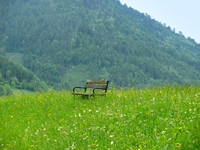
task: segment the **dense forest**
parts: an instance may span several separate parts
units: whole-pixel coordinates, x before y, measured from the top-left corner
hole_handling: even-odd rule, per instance
[[[2,0],[3,7],[1,16],[3,21],[1,27],[2,31],[1,36],[2,42],[0,50],[0,54],[4,56],[10,53],[21,54],[22,64],[37,75],[41,80],[45,81],[47,85],[53,86],[57,89],[68,88],[78,84],[84,84],[86,79],[103,79],[110,80],[116,87],[127,86],[130,84],[135,87],[158,85],[168,83],[176,83],[180,84],[191,83],[199,83],[200,79],[200,44],[197,44],[191,37],[185,38],[182,32],[175,33],[175,29],[172,29],[168,26],[153,19],[147,14],[143,14],[132,8],[121,4],[119,0],[8,0]]]

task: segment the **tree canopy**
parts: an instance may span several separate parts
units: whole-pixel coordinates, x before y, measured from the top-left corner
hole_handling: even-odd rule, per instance
[[[24,89],[32,91],[44,90],[48,88],[47,87],[45,83],[40,81],[40,79],[29,70],[25,68],[21,65],[7,59],[2,56],[0,56],[0,89],[1,93],[0,95],[7,94],[7,95],[12,94],[12,90],[11,87],[13,88]]]

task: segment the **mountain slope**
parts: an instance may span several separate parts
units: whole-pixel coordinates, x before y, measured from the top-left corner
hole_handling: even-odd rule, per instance
[[[166,83],[198,83],[200,80],[200,46],[191,38],[186,39],[183,35],[176,34],[170,27],[166,27],[160,23],[154,20],[147,14],[142,14],[137,11],[122,4],[117,0],[68,0],[64,1],[50,0],[20,0],[9,2],[5,1],[4,18],[4,47],[7,52],[14,52],[23,54],[24,65],[48,84],[56,87],[65,86],[58,83],[64,82],[69,83],[71,87],[75,84],[83,84],[86,79],[99,79],[104,78],[113,82],[118,87],[130,84],[133,86],[145,86],[156,85]]]
[[[31,71],[16,63],[7,59],[2,56],[0,56],[0,96],[4,94],[6,94],[6,88],[7,90],[7,94],[11,94],[8,92],[11,91],[11,86],[12,88],[25,89],[31,91],[36,91],[42,89],[46,89],[47,87],[45,83],[40,81]],[[5,90],[4,88],[5,87]]]

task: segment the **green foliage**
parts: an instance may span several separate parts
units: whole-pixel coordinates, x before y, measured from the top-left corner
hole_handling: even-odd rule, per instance
[[[0,47],[0,55],[5,56],[5,49],[2,47]]]
[[[4,86],[0,85],[0,96],[2,96],[6,94],[6,90],[5,90]]]
[[[2,81],[3,77],[2,79],[2,75],[0,71],[0,81]]]
[[[109,89],[106,97],[87,98],[83,99],[78,96],[74,97],[71,92],[63,91],[51,91],[43,93],[22,94],[15,96],[9,96],[0,98],[0,106],[1,110],[0,117],[2,121],[0,121],[0,143],[2,149],[43,149],[44,147],[48,149],[121,149],[191,149],[198,150],[200,145],[200,115],[199,103],[200,95],[199,90],[200,86],[191,85],[189,86],[167,86],[151,88],[134,89],[124,90],[122,87],[121,90],[117,90],[111,85],[111,91]]]
[[[177,34],[169,27],[152,19],[148,14],[144,14],[137,11],[122,4],[117,0],[67,0],[63,1],[49,0],[36,0],[32,1],[28,0],[7,1],[3,0],[2,3],[4,7],[2,15],[4,22],[2,38],[3,43],[0,47],[0,53],[7,52],[6,56],[13,56],[12,59],[20,63],[33,72],[42,80],[47,84],[53,86],[57,89],[64,88],[65,80],[69,80],[69,86],[73,87],[74,83],[79,83],[88,79],[99,79],[103,78],[114,82],[115,86],[119,88],[123,85],[126,86],[130,84],[136,87],[142,87],[167,83],[176,83],[180,84],[189,83],[200,83],[200,46],[191,38],[185,38],[181,32]],[[24,84],[18,85],[30,89],[34,89],[34,86],[28,86]],[[86,68],[84,72],[75,68]],[[21,84],[23,79],[17,78]]]
[[[11,84],[12,87],[15,87],[16,85],[15,81],[12,81]]]
[[[13,91],[10,85],[6,84],[4,85],[6,93],[4,94],[8,95],[12,95],[13,93]]]
[[[66,80],[63,85],[64,89],[66,90],[70,90],[69,82]]]
[[[40,81],[31,71],[16,63],[7,59],[2,56],[0,56],[0,82],[6,85],[5,87],[7,92],[7,95],[12,94],[11,86],[14,88],[26,89],[32,91],[36,91],[41,88],[42,89],[47,89],[47,87],[45,83]]]

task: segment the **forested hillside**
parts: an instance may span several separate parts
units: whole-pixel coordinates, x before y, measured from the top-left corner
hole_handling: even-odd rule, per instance
[[[34,72],[39,78],[55,88],[67,88],[79,84],[84,84],[86,79],[104,79],[112,81],[116,87],[127,86],[129,85],[138,87],[156,85],[167,83],[177,83],[181,84],[188,83],[199,83],[200,79],[200,45],[195,42],[192,38],[185,38],[182,33],[176,34],[174,29],[165,26],[165,25],[154,20],[147,14],[143,14],[133,9],[121,4],[119,0],[8,0],[2,0],[3,8],[2,16],[3,18],[3,42],[0,53],[2,55],[6,55],[6,53],[18,53],[23,54],[23,62],[24,66]]]
[[[40,81],[31,71],[18,64],[14,63],[14,62],[7,59],[2,56],[0,56],[0,96],[12,94],[12,88],[25,89],[31,91],[35,91],[48,89],[45,83]]]

